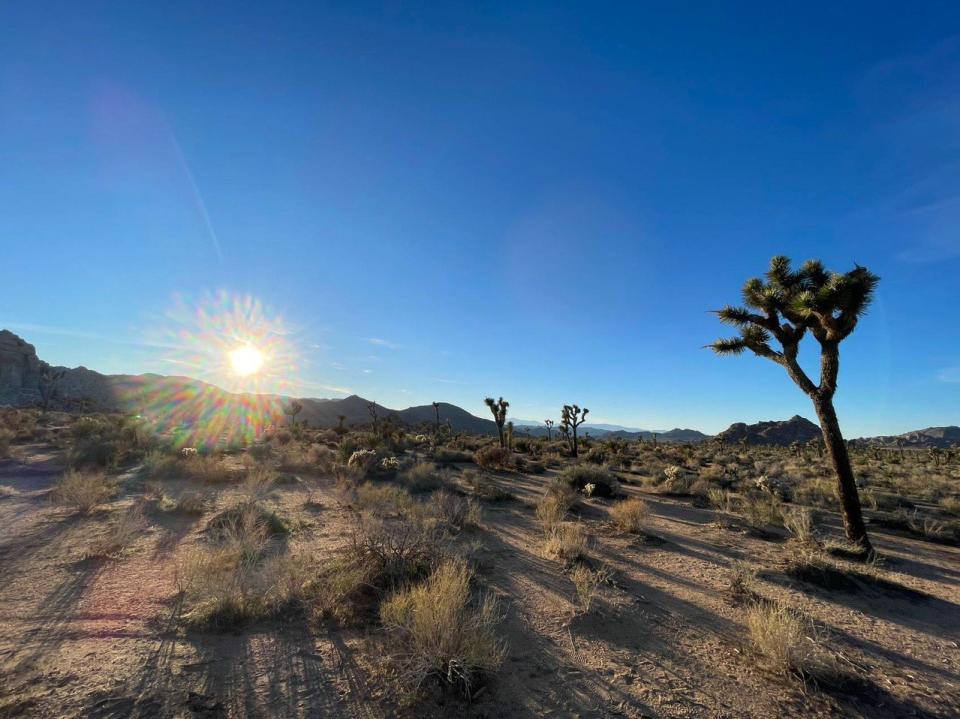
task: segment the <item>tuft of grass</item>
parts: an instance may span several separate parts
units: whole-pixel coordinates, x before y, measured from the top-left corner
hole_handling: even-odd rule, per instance
[[[432,515],[449,526],[458,529],[469,525],[478,526],[481,522],[482,510],[478,502],[474,499],[461,497],[451,492],[442,489],[432,494],[428,509]]]
[[[587,536],[583,525],[579,523],[559,523],[550,528],[545,540],[544,549],[546,555],[560,560],[569,565],[584,556],[587,543]]]
[[[507,501],[515,498],[510,492],[499,487],[490,477],[490,476],[475,470],[468,470],[463,474],[468,485],[476,496],[483,500],[493,502]]]
[[[621,531],[635,534],[642,533],[645,524],[649,516],[649,507],[645,501],[639,498],[632,498],[616,504],[611,508],[610,513],[614,523]]]
[[[107,500],[113,494],[105,474],[101,471],[69,469],[55,485],[52,494],[53,500],[59,504],[74,506],[81,514],[88,514],[99,505]]]
[[[816,532],[813,512],[811,509],[802,507],[793,507],[782,512],[782,520],[784,526],[796,540],[803,544],[808,544],[812,545],[817,544]]]
[[[414,502],[408,491],[401,487],[390,485],[377,485],[367,482],[357,487],[355,495],[355,504],[358,509],[367,511],[377,516],[404,515],[412,510]]]
[[[431,463],[419,463],[402,472],[399,477],[400,481],[413,493],[422,493],[434,491],[444,486],[445,482],[443,474]]]
[[[748,609],[746,620],[749,638],[764,668],[776,674],[797,676],[801,678],[812,678],[829,673],[828,660],[813,626],[783,604],[776,602],[757,602]]]
[[[560,481],[550,484],[537,504],[536,514],[545,531],[550,531],[565,518],[566,514],[577,500],[577,493],[574,488],[564,482]]]
[[[472,572],[462,560],[448,559],[441,564],[423,584],[399,590],[382,604],[380,615],[384,626],[392,635],[399,648],[398,656],[405,678],[417,689],[430,677],[435,677],[469,697],[479,685],[484,675],[497,670],[505,655],[505,645],[496,635],[495,628],[502,618],[496,599],[490,594],[474,596],[471,590]]]

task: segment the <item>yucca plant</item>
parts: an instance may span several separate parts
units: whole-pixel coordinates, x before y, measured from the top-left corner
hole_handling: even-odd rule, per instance
[[[492,413],[497,427],[500,447],[504,448],[506,447],[504,431],[504,426],[506,419],[509,403],[501,397],[496,402],[492,397],[487,397],[484,401]]]
[[[847,537],[869,554],[873,551],[865,528],[857,489],[846,444],[842,435],[833,402],[839,370],[839,346],[854,330],[870,304],[879,278],[864,267],[858,266],[844,274],[828,271],[819,260],[809,260],[798,270],[793,270],[787,256],[774,256],[765,277],[749,279],[742,290],[745,307],[727,306],[717,312],[720,320],[739,328],[739,337],[718,340],[709,346],[719,355],[741,354],[746,350],[783,366],[790,377],[812,401],[819,420],[826,448],[837,477],[842,514]],[[798,363],[799,343],[809,331],[820,345],[820,382],[816,385]]]
[[[561,420],[561,426],[565,431],[565,433],[570,439],[571,456],[575,458],[578,457],[578,441],[577,428],[585,422],[585,418],[589,411],[585,408],[581,409],[577,404],[572,405],[564,405],[562,409]]]
[[[284,406],[283,410],[284,414],[290,416],[291,427],[296,425],[296,417],[303,409],[303,404],[298,400],[292,399]]]

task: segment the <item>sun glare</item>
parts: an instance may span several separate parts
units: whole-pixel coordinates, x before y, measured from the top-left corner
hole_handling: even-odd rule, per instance
[[[250,345],[246,345],[233,350],[229,354],[230,365],[234,373],[240,376],[249,376],[257,373],[262,367],[264,363],[264,357],[262,352]]]

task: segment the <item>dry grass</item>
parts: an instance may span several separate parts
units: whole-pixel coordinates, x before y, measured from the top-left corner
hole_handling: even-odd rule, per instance
[[[112,490],[104,473],[100,471],[80,470],[71,469],[66,471],[54,488],[51,496],[56,503],[73,507],[83,514],[88,514],[111,496]]]
[[[479,526],[482,520],[482,510],[479,503],[475,499],[462,497],[446,490],[439,490],[432,495],[429,503],[428,510],[431,515],[448,526],[456,529],[460,529],[466,526]]]
[[[495,627],[502,619],[497,602],[490,594],[473,597],[470,588],[473,573],[464,562],[448,558],[423,584],[398,591],[382,605],[380,613],[383,624],[392,634],[398,648],[397,658],[408,681],[418,689],[428,677],[436,677],[469,696],[478,686],[484,674],[496,670],[505,656],[505,646],[495,633]]]
[[[792,674],[802,678],[823,676],[829,671],[829,663],[813,625],[782,604],[774,602],[759,602],[752,605],[747,612],[746,623],[751,642],[765,668],[773,673],[785,675]]]
[[[445,485],[445,475],[440,471],[431,463],[419,463],[402,472],[399,477],[400,481],[410,492],[417,493],[423,493],[436,490]]]
[[[646,522],[649,516],[649,507],[646,502],[638,498],[632,498],[615,504],[610,510],[610,515],[616,527],[625,532],[632,533],[642,533]]]
[[[577,492],[570,485],[560,481],[550,485],[537,504],[536,515],[545,530],[549,533],[555,525],[562,522],[569,510],[577,500]]]
[[[583,614],[589,613],[600,586],[610,580],[612,573],[604,568],[595,571],[583,564],[577,564],[570,572],[570,577],[575,589],[575,601],[578,613]]]
[[[111,522],[105,534],[98,538],[93,544],[88,552],[88,556],[105,557],[119,557],[130,547],[143,532],[147,525],[142,505],[138,503],[133,505]]]
[[[405,515],[412,510],[414,502],[408,491],[404,488],[392,485],[377,485],[367,482],[357,488],[355,494],[355,504],[358,509],[367,511],[376,516]]]
[[[587,535],[584,526],[579,523],[558,523],[551,527],[546,537],[544,545],[544,551],[547,556],[557,559],[569,564],[579,559],[584,555],[587,544]]]

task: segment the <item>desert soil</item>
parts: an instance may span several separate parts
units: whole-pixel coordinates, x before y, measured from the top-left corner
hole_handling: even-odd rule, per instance
[[[549,476],[501,475],[495,479],[517,499],[485,506],[483,527],[465,531],[457,541],[474,544],[481,578],[502,598],[505,617],[501,630],[510,647],[503,668],[470,703],[428,687],[416,703],[399,691],[375,629],[364,632],[298,620],[271,620],[224,633],[189,631],[182,625],[175,577],[177,554],[199,539],[205,521],[148,511],[148,528],[129,551],[117,559],[88,559],[88,548],[115,514],[136,499],[139,485],[131,470],[123,498],[86,518],[51,504],[47,493],[61,471],[48,449],[38,445],[21,448],[20,458],[0,461],[0,548],[0,717],[387,717],[391,716],[554,717],[957,717],[960,710],[960,550],[874,530],[875,545],[885,558],[883,576],[908,590],[865,588],[856,592],[829,591],[788,580],[782,571],[788,549],[782,537],[759,538],[731,527],[717,512],[692,506],[689,501],[644,494],[627,483],[626,492],[643,496],[651,507],[648,538],[619,534],[609,525],[605,500],[585,500],[579,512],[591,535],[590,562],[614,571],[588,615],[575,617],[573,584],[557,561],[544,557],[533,507]],[[746,639],[745,604],[730,591],[732,564],[740,560],[758,571],[757,593],[789,604],[814,622],[826,645],[858,680],[834,687],[812,686],[794,678],[771,676],[759,665]],[[351,516],[330,491],[319,490],[320,507],[305,506],[306,491],[295,485],[279,487],[267,500],[301,525],[293,540],[322,553],[340,546]],[[217,502],[228,504],[231,490],[220,490]],[[174,497],[184,484],[165,482]]]

